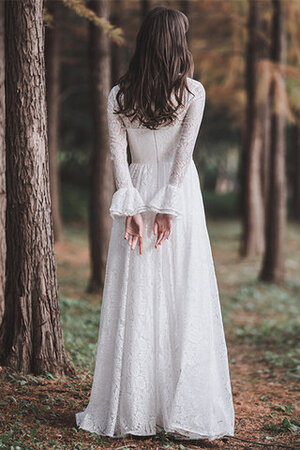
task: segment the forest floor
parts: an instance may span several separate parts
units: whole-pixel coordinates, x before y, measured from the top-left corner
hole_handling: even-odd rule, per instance
[[[104,438],[76,428],[74,414],[83,410],[87,403],[91,386],[100,312],[100,297],[85,293],[89,274],[89,257],[85,227],[71,226],[65,229],[65,242],[55,245],[58,268],[60,301],[65,341],[68,353],[78,371],[75,377],[55,377],[50,373],[43,376],[26,376],[4,368],[0,373],[0,449],[98,449],[102,448],[127,449],[176,449],[180,450],[196,448],[225,449],[300,449],[300,420],[299,407],[300,379],[299,326],[298,322],[300,291],[300,227],[289,223],[286,265],[287,271],[285,284],[281,286],[256,282],[261,263],[260,259],[242,260],[238,257],[240,226],[236,221],[216,222],[208,221],[208,225],[219,288],[228,352],[235,411],[235,436],[212,441],[176,441],[164,433],[141,439],[135,437],[123,439]]]

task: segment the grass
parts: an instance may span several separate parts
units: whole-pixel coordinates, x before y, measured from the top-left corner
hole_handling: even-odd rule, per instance
[[[212,243],[225,327],[241,341],[263,352],[265,360],[271,365],[284,367],[290,376],[300,377],[300,351],[298,343],[300,332],[299,315],[300,293],[300,281],[298,277],[300,270],[300,227],[291,223],[288,228],[288,249],[286,261],[286,278],[283,286],[278,286],[272,283],[264,283],[257,280],[258,275],[261,265],[261,258],[257,257],[247,260],[242,260],[238,257],[240,230],[238,222],[208,222],[209,233]]]
[[[266,445],[284,445],[288,448],[297,448],[296,441],[299,430],[299,408],[294,399],[299,392],[300,358],[298,347],[299,325],[296,318],[299,312],[300,284],[298,278],[300,271],[300,233],[298,225],[290,224],[288,229],[287,272],[285,284],[281,287],[256,281],[261,262],[259,257],[242,261],[238,256],[240,225],[235,220],[217,221],[209,219],[207,223],[212,246],[228,349],[236,418],[236,438],[200,443],[207,448],[224,448],[232,450],[243,448],[262,448],[255,443]],[[101,308],[101,296],[86,294],[89,274],[89,257],[87,232],[83,224],[73,224],[64,229],[65,242],[56,245],[56,253],[59,281],[60,305],[66,349],[78,372],[74,377],[56,377],[49,373],[41,376],[19,374],[5,368],[0,373],[0,387],[2,394],[0,401],[0,449],[66,449],[135,448],[172,449],[199,448],[199,443],[179,443],[172,440],[164,433],[158,433],[156,437],[140,441],[132,438],[114,440],[76,429],[73,415],[84,408],[88,401],[92,381]],[[255,444],[246,443],[238,439],[252,440]]]
[[[67,349],[74,364],[78,367],[90,370],[93,370],[98,333],[100,310],[100,305],[94,305],[83,299],[75,299],[61,298],[60,303],[65,344]]]

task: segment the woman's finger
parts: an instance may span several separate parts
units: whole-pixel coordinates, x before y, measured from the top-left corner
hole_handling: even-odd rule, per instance
[[[170,230],[169,230],[165,232],[165,239],[168,239],[170,235]]]
[[[125,230],[124,239],[128,240],[130,227],[131,220],[131,216],[127,216],[126,218],[125,225]]]
[[[142,254],[143,250],[143,236],[139,236],[139,244],[140,254]]]
[[[143,221],[140,225],[139,229],[139,233],[137,237],[138,238],[140,254],[142,254],[143,248],[143,240],[144,230],[144,226]]]
[[[134,236],[132,240],[132,242],[131,249],[134,250],[136,246],[136,244],[138,240],[138,236]]]
[[[160,241],[160,245],[166,238],[166,232],[165,230],[162,234]]]
[[[160,245],[161,242],[163,238],[164,234],[164,232],[161,232],[158,236],[158,238],[155,246],[156,248],[159,244]]]

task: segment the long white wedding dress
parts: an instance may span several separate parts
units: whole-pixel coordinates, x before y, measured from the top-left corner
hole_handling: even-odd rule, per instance
[[[234,411],[228,363],[228,358],[217,285],[198,174],[192,155],[202,119],[205,102],[205,89],[199,81],[187,78],[188,86],[192,93],[186,92],[186,98],[175,122],[153,130],[113,113],[119,86],[115,85],[109,93],[107,108],[111,155],[117,189],[113,196],[110,211],[113,221],[109,245],[94,377],[89,402],[85,410],[76,414],[76,423],[81,428],[104,436],[123,437],[127,435],[154,435],[162,429],[180,438],[193,439],[213,439],[234,435]],[[144,250],[141,256],[138,245],[132,251],[124,238],[125,217],[141,212],[144,218]],[[155,249],[156,237],[153,233],[153,222],[157,211],[173,214],[171,235]],[[127,163],[127,142],[132,156],[131,165]]]

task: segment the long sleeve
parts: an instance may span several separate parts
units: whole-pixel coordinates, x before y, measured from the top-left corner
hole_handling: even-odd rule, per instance
[[[202,84],[198,83],[194,92],[194,96],[190,101],[184,118],[181,127],[181,134],[177,145],[168,183],[158,190],[154,196],[148,204],[148,208],[156,212],[171,214],[176,217],[182,214],[182,200],[181,191],[185,175],[191,161],[196,141],[199,131],[203,116],[205,101],[205,90]]]
[[[113,195],[109,211],[112,218],[115,219],[119,217],[130,216],[134,215],[147,209],[139,192],[133,185],[129,170],[127,158],[127,135],[126,128],[119,114],[114,114],[114,110],[116,105],[116,85],[110,91],[107,103],[107,116],[109,136],[110,154],[110,158],[113,163],[113,171],[117,189]]]

